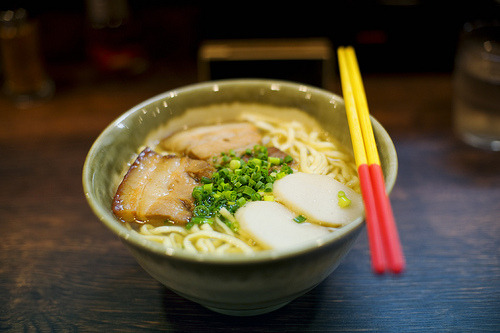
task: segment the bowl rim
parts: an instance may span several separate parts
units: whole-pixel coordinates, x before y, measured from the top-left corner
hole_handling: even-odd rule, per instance
[[[316,251],[343,240],[365,225],[365,215],[342,227],[318,239],[304,242],[291,249],[280,250],[275,249],[260,251],[252,255],[232,254],[218,255],[193,253],[183,249],[166,248],[161,244],[147,240],[138,233],[129,229],[112,214],[109,208],[102,207],[92,195],[92,176],[90,165],[102,141],[126,118],[131,116],[153,102],[169,97],[175,98],[179,94],[188,93],[194,90],[213,89],[220,89],[226,86],[267,86],[267,88],[275,90],[277,86],[309,92],[321,95],[343,106],[344,102],[343,98],[336,94],[321,88],[301,83],[281,80],[252,78],[248,79],[229,79],[217,80],[195,83],[172,89],[156,95],[134,106],[117,117],[100,133],[91,146],[84,161],[82,176],[83,188],[87,202],[93,212],[103,224],[128,245],[137,248],[142,249],[162,257],[192,262],[227,265],[243,265],[284,259]],[[388,194],[392,191],[397,177],[398,169],[398,161],[394,144],[388,133],[376,119],[370,116],[373,126],[390,146],[390,154],[393,158],[392,165],[394,172],[391,178],[386,180]]]

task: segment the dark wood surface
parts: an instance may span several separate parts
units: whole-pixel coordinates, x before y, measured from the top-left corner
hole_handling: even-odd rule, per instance
[[[407,74],[367,75],[365,83],[372,114],[385,126],[393,139],[399,156],[399,176],[391,198],[407,262],[407,271],[400,276],[375,276],[370,268],[366,233],[362,235],[339,268],[314,290],[275,312],[257,317],[230,317],[214,313],[176,295],[151,278],[134,260],[119,240],[94,217],[83,195],[81,176],[83,162],[92,143],[109,122],[134,105],[161,92],[196,81],[196,72],[191,66],[167,66],[137,78],[98,80],[84,67],[63,68],[56,73],[57,90],[53,99],[39,106],[23,110],[17,109],[3,98],[0,103],[0,331],[14,332],[49,331],[64,332],[149,331],[194,332],[236,331],[241,332],[344,332],[357,331],[380,332],[494,332],[500,329],[500,154],[470,148],[456,139],[451,128],[451,84],[449,74]]]

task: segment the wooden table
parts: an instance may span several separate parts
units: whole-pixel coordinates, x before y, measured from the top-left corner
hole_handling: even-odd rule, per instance
[[[83,196],[81,175],[84,159],[93,141],[109,122],[134,105],[161,92],[196,81],[196,72],[191,66],[168,66],[134,79],[97,81],[84,67],[66,68],[56,75],[58,87],[53,99],[37,107],[20,111],[3,98],[0,103],[0,331],[83,332],[130,331],[215,332],[219,331],[256,332],[286,331],[297,332],[375,331],[380,332],[438,332],[497,331],[500,327],[500,154],[470,148],[457,140],[451,130],[451,87],[449,74],[408,74],[366,75],[365,82],[372,113],[387,129],[394,141],[399,157],[399,176],[391,197],[408,265],[406,272],[400,276],[375,276],[370,268],[366,233],[362,235],[339,268],[317,288],[281,309],[258,317],[229,317],[214,313],[171,292],[148,275],[134,260],[119,240],[94,217]]]

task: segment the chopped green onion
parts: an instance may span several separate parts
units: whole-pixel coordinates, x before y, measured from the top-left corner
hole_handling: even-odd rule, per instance
[[[241,166],[241,162],[239,160],[235,159],[233,159],[232,161],[231,159],[229,166],[232,170],[239,169]]]
[[[351,202],[352,201],[348,198],[347,197],[344,191],[339,191],[338,194],[338,204],[341,208],[345,208],[349,206],[350,206]]]
[[[303,215],[299,215],[292,220],[295,221],[297,223],[304,223],[302,222],[306,221],[306,217],[303,216]]]
[[[210,212],[208,208],[206,206],[202,205],[198,205],[194,208],[193,212],[194,216],[206,216],[210,214]]]
[[[194,226],[196,224],[202,224],[206,223],[209,224],[213,224],[213,219],[205,217],[192,217],[190,222],[186,225],[186,229],[188,229],[188,230]]]
[[[270,164],[277,165],[281,164],[282,161],[281,160],[279,157],[268,157],[268,161]]]
[[[246,201],[246,199],[242,197],[240,197],[236,202],[240,207],[244,205],[245,205]]]
[[[264,201],[274,201],[274,196],[272,195],[264,195],[263,198]]]
[[[273,184],[274,183],[270,182],[266,184],[264,188],[264,191],[267,192],[272,192],[273,188]]]
[[[251,199],[254,201],[260,201],[262,197],[261,196],[258,192],[256,192],[251,195]]]
[[[211,193],[213,189],[213,184],[211,183],[206,183],[208,184],[204,184],[203,187],[203,191],[209,193]]]
[[[204,187],[198,186],[193,189],[192,195],[195,200],[200,201],[202,200],[203,192],[203,188]]]
[[[254,165],[258,166],[262,165],[262,160],[258,158],[254,158],[248,162],[252,162]]]
[[[247,184],[250,178],[247,174],[243,174],[245,175],[241,175],[239,178],[239,181],[243,184]]]
[[[247,195],[250,196],[254,193],[255,193],[255,191],[252,187],[248,186],[245,186],[242,191],[242,193]]]
[[[212,181],[212,179],[208,177],[203,176],[201,179],[201,182],[205,184],[211,183]]]

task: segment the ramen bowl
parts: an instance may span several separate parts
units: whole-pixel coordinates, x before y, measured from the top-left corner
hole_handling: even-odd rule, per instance
[[[235,254],[231,255],[194,254],[183,249],[166,248],[161,244],[147,240],[115,217],[111,208],[112,200],[125,169],[131,162],[149,137],[167,124],[175,122],[181,125],[187,110],[218,104],[231,103],[253,103],[299,109],[314,117],[333,137],[352,151],[343,98],[325,90],[293,82],[252,79],[234,79],[194,84],[163,93],[145,101],[127,111],[108,126],[100,135],[90,149],[83,168],[83,181],[84,193],[91,208],[99,220],[121,240],[145,271],[173,292],[214,311],[229,315],[246,316],[267,313],[282,307],[309,291],[326,279],[339,265],[364,227],[364,216],[335,231],[311,242],[305,242],[289,250],[265,250],[252,255]],[[371,118],[386,183],[387,191],[391,191],[396,180],[398,163],[394,146],[389,136],[379,122]],[[209,110],[202,117],[211,117]]]

